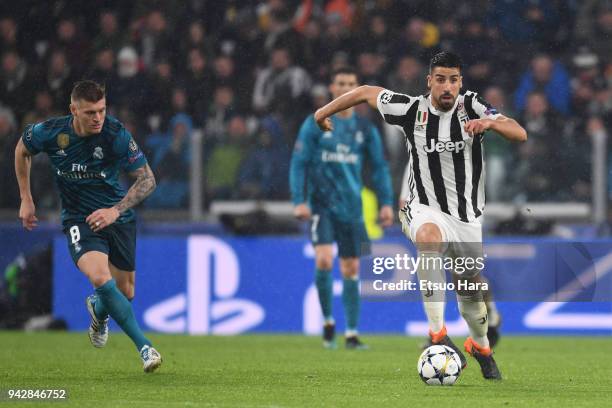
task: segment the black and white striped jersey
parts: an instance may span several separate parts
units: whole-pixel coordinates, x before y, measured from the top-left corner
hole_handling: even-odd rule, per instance
[[[455,217],[464,222],[476,222],[483,211],[485,201],[484,184],[485,178],[483,140],[483,134],[472,137],[464,131],[464,125],[468,120],[483,118],[496,119],[500,114],[478,95],[470,91],[459,95],[453,108],[447,112],[439,111],[431,104],[431,95],[423,95],[415,97],[384,90],[378,95],[377,101],[378,109],[386,122],[399,127],[405,135],[409,159],[406,184],[407,194],[403,196],[410,202],[417,201]]]

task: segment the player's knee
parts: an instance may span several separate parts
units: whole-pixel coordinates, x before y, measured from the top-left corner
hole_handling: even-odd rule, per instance
[[[438,226],[432,223],[423,224],[417,231],[416,238],[417,244],[437,244],[441,243],[442,239],[442,235],[440,230]]]
[[[331,270],[333,267],[333,257],[329,255],[320,255],[322,256],[317,256],[316,261],[316,265],[317,269],[324,270]]]
[[[359,272],[359,263],[358,259],[350,259],[346,260],[341,260],[341,273],[344,279],[352,279],[358,276]]]
[[[102,270],[101,272],[95,273],[90,274],[89,279],[92,284],[95,288],[101,287],[102,286],[112,279],[110,272],[106,273],[105,274]]]

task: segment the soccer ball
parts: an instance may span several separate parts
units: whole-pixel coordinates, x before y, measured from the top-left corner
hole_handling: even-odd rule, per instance
[[[453,385],[457,380],[461,372],[461,362],[459,356],[454,350],[447,346],[439,345],[433,345],[424,350],[417,363],[417,369],[420,377],[427,385]]]

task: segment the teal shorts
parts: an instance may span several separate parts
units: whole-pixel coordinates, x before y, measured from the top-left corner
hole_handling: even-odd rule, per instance
[[[113,224],[97,232],[93,232],[86,222],[68,222],[65,226],[63,231],[67,238],[69,250],[75,265],[83,254],[92,251],[98,251],[107,254],[111,263],[120,270],[129,271],[135,271],[136,228],[135,220],[127,223],[117,224]]]
[[[370,241],[363,221],[357,222],[343,222],[336,220],[328,214],[313,214],[310,228],[311,236],[311,241],[313,246],[327,244],[331,244],[335,241],[338,245],[338,256],[342,258],[357,257],[369,255],[370,251]]]

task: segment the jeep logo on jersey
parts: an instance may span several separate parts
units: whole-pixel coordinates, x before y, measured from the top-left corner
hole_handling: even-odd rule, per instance
[[[465,142],[463,141],[454,142],[452,141],[442,142],[444,141],[439,141],[435,142],[434,139],[430,139],[428,147],[426,144],[423,148],[426,153],[431,153],[436,152],[441,153],[445,151],[448,151],[457,153],[461,151],[465,148]]]
[[[93,153],[93,157],[99,160],[103,159],[104,156],[103,151],[101,147],[97,146],[97,148],[96,146]]]

